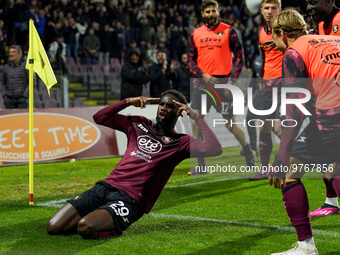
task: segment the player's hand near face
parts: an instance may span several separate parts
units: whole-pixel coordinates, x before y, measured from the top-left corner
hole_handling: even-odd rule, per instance
[[[199,114],[193,110],[188,106],[185,104],[179,102],[175,100],[173,100],[174,103],[179,106],[178,113],[177,111],[177,116],[179,116],[183,117],[182,112],[185,111],[188,116],[192,119],[198,118]]]
[[[139,97],[128,98],[127,97],[126,102],[136,107],[140,107],[141,109],[145,108],[147,103],[158,103],[160,99],[161,98],[153,98],[141,96]]]

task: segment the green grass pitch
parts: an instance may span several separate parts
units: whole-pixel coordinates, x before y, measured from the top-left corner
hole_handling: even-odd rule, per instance
[[[78,160],[73,163],[67,162],[34,164],[34,186],[35,206],[28,206],[28,165],[0,167],[0,254],[26,255],[55,254],[67,255],[120,254],[229,254],[265,255],[289,249],[297,239],[283,206],[281,191],[269,186],[266,180],[256,181],[248,181],[249,173],[238,175],[233,173],[209,174],[196,178],[187,176],[190,166],[190,160],[184,161],[177,167],[150,214],[143,217],[135,223],[120,237],[95,240],[83,240],[79,235],[69,236],[50,236],[46,233],[45,226],[48,220],[66,200],[77,195],[93,186],[95,182],[105,178],[121,158],[108,158],[104,159]],[[340,254],[339,240],[340,236],[340,214],[326,217],[312,218],[312,223],[316,244],[320,254],[329,255]],[[304,182],[308,195],[311,209],[317,209],[325,200],[325,188],[320,174],[318,178],[305,178]],[[234,165],[238,167],[244,164],[244,157],[239,155],[240,147],[224,149],[223,155],[216,158],[214,162]],[[273,155],[278,151],[275,144]]]

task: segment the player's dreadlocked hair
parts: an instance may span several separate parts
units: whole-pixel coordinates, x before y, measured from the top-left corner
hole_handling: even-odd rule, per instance
[[[161,95],[161,99],[166,95],[170,94],[175,96],[180,100],[177,100],[181,103],[186,104],[188,103],[185,96],[180,92],[176,90],[168,90],[164,92]]]

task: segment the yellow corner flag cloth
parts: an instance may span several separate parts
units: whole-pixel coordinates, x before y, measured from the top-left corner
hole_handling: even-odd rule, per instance
[[[31,19],[29,23],[29,48],[26,65],[26,69],[30,69],[31,60],[33,60],[33,71],[37,73],[40,78],[46,86],[49,94],[50,94],[50,88],[57,83],[57,81],[47,56],[43,45],[37,32],[32,19]]]

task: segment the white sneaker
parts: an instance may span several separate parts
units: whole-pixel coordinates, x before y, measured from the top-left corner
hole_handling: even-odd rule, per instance
[[[294,248],[283,252],[277,253],[273,253],[270,255],[318,255],[318,252],[316,248],[315,248],[311,250],[307,249],[307,250],[302,248],[298,243],[296,243],[292,245]]]

